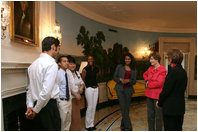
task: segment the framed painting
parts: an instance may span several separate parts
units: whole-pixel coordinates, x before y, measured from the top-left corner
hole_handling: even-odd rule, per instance
[[[33,46],[38,46],[39,29],[38,20],[39,16],[38,12],[39,8],[39,2],[31,1],[12,1],[11,4],[11,16],[10,27],[11,39],[20,43]]]

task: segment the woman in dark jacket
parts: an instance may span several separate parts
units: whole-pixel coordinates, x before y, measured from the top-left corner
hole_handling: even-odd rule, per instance
[[[121,109],[122,115],[122,119],[120,128],[124,131],[128,131],[132,130],[131,119],[130,121],[129,112],[129,108],[131,100],[131,97],[134,92],[133,86],[136,82],[136,71],[134,67],[134,58],[129,52],[126,56],[125,54],[125,59],[123,64],[118,65],[115,71],[114,75],[114,79],[117,83],[114,89],[115,89],[118,97]]]
[[[173,49],[172,51],[168,53],[168,64],[172,67],[169,70],[165,80],[164,86],[162,91],[160,94],[158,102],[157,101],[156,105],[158,108],[162,107],[163,109],[164,131],[182,131],[183,120],[185,112],[185,98],[184,96],[187,85],[187,74],[185,70],[183,68],[181,64],[183,59],[183,54],[177,49]]]

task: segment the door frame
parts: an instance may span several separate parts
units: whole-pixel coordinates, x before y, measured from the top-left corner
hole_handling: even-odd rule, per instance
[[[188,81],[187,96],[192,95],[194,96],[195,94],[197,97],[197,80],[194,79],[195,69],[195,56],[197,52],[196,45],[196,38],[194,37],[160,37],[159,40],[159,52],[161,56],[161,64],[165,66],[164,62],[164,52],[168,52],[168,50],[166,50],[166,44],[173,44],[173,48],[176,48],[182,50],[182,47],[176,45],[180,43],[188,47],[187,51],[189,54],[189,70]],[[171,47],[168,48],[171,49]]]

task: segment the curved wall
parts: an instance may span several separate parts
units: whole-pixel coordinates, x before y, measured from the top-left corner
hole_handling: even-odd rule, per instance
[[[139,53],[141,49],[141,48],[146,47],[150,44],[154,43],[158,41],[159,37],[195,37],[198,35],[195,33],[170,33],[152,32],[140,31],[125,29],[108,25],[101,23],[95,21],[79,14],[75,12],[61,4],[57,2],[56,3],[55,7],[56,13],[56,22],[60,23],[62,35],[62,42],[61,53],[69,54],[79,56],[83,55],[81,46],[77,46],[77,43],[76,38],[79,31],[81,25],[84,25],[86,29],[90,32],[90,35],[94,35],[97,31],[102,31],[104,34],[106,38],[106,42],[103,43],[103,47],[106,48],[112,48],[114,43],[118,42],[129,48],[130,52],[137,58],[141,57],[140,56]],[[108,29],[113,29],[118,31],[116,32],[112,32],[108,31]]]

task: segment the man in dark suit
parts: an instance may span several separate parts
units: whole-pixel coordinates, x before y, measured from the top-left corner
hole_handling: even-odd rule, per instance
[[[182,128],[185,111],[185,96],[184,96],[187,85],[187,74],[185,70],[183,68],[181,64],[181,63],[183,59],[183,54],[177,49],[173,49],[172,51],[168,53],[168,63],[171,67],[169,70],[165,80],[164,86],[162,92],[160,93],[158,102],[156,103],[156,107],[160,108],[161,107],[163,108],[163,112],[164,128],[165,131],[182,131]]]

